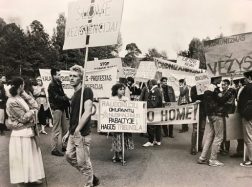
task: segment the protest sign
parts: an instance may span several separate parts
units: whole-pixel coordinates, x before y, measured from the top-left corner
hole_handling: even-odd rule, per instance
[[[89,87],[93,90],[94,96],[94,98],[102,98],[107,97],[107,98],[111,97],[111,89],[114,84],[116,84],[116,81],[117,67],[113,67],[108,69],[95,71],[87,72],[86,71],[85,80],[85,87]]]
[[[114,58],[110,59],[105,59],[101,60],[87,61],[85,68],[86,66],[86,71],[90,71],[99,70],[107,69],[113,67],[117,67],[117,79],[119,79],[119,77],[123,77],[124,76],[123,73],[122,63],[121,58]]]
[[[244,33],[227,37],[218,38],[213,40],[209,40],[204,42],[205,54],[207,66],[207,71],[212,75],[230,76],[230,74],[240,74],[245,71],[252,70],[252,32],[248,33]]]
[[[193,104],[181,105],[174,105],[170,107],[162,108],[151,108],[147,109],[147,124],[150,125],[166,125],[171,124],[175,125],[182,124],[194,123],[198,123],[199,119],[199,109],[198,104],[192,103]]]
[[[141,133],[146,133],[147,131],[146,118],[146,109],[147,105],[146,102],[140,101],[124,101],[109,99],[103,99],[99,101],[99,112],[98,131],[105,132],[120,132]]]
[[[157,71],[157,67],[155,66],[155,62],[151,61],[141,61],[138,68],[135,76],[135,80],[141,82],[146,82],[151,79],[154,79],[156,75]]]
[[[64,91],[68,98],[71,98],[74,92],[74,90],[72,86],[70,84],[69,71],[65,70],[61,70],[60,72],[61,76],[62,86]],[[51,75],[50,71],[52,71],[49,69],[39,69],[40,74],[43,84],[43,85],[45,89],[47,98],[48,98],[48,87],[51,81]]]
[[[177,62],[176,64],[180,66],[186,67],[192,69],[199,70],[200,61],[199,60],[186,57],[182,56],[178,56],[177,58]]]
[[[68,14],[66,22],[65,36],[65,40],[63,48],[64,50],[68,49],[85,48],[86,46],[86,36],[90,35],[88,47],[92,47],[99,46],[112,45],[117,43],[118,34],[119,34],[122,15],[123,4],[123,0],[97,0],[93,1],[89,0],[79,0],[69,3],[68,10]]]
[[[207,73],[202,73],[204,74],[199,74],[195,75],[196,86],[197,94],[198,95],[204,94],[204,93],[208,88],[211,83],[211,79]]]
[[[135,78],[136,73],[137,69],[128,67],[123,67],[123,77],[125,78],[130,77]]]

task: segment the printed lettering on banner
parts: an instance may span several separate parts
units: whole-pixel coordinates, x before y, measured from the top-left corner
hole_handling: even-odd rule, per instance
[[[147,105],[146,102],[140,101],[121,101],[110,99],[101,99],[99,102],[99,109],[100,113],[98,123],[98,131],[105,132],[120,132],[141,133],[146,133],[147,131],[146,118],[146,109]]]
[[[227,37],[219,38],[213,40],[209,40],[204,42],[204,47],[207,66],[207,71],[212,75],[230,76],[232,74],[241,74],[246,71],[252,70],[252,32],[248,33],[244,33]]]
[[[177,59],[177,63],[175,63],[181,66],[187,67],[187,68],[199,70],[200,61],[199,60],[186,57],[182,56],[178,56]]]
[[[65,35],[65,40],[63,48],[64,50],[68,49],[85,48],[86,46],[86,36],[89,35],[90,37],[88,46],[91,47],[113,45],[117,43],[118,36],[120,29],[122,15],[123,5],[123,0],[93,0],[95,1],[87,0],[77,0],[69,3],[68,8],[68,14],[66,22]]]

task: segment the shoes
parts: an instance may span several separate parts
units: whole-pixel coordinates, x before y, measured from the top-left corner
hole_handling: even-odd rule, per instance
[[[209,162],[207,159],[205,159],[199,158],[197,162],[199,164],[207,164],[208,166]]]
[[[170,135],[167,137],[174,138],[174,136],[172,135]]]
[[[141,146],[146,147],[153,146],[154,144],[150,142],[148,142],[144,144]]]
[[[252,161],[247,161],[240,163],[240,166],[245,167],[252,167]]]
[[[217,160],[209,160],[209,166],[223,166],[225,165],[221,162]]]
[[[93,185],[94,187],[99,185],[100,183],[99,177],[98,179],[94,174],[93,176]]]
[[[190,155],[191,154],[192,155],[196,155],[197,153],[196,148],[194,147],[192,148],[191,149]]]
[[[161,144],[161,142],[154,141],[153,144],[156,145],[160,146]]]
[[[40,179],[34,182],[31,183],[38,184],[42,184],[43,183],[42,179]]]
[[[64,156],[64,154],[57,150],[53,150],[55,151],[51,151],[51,155],[57,156],[61,156],[59,157]]]
[[[62,147],[62,152],[66,152],[66,147]]]
[[[183,133],[189,131],[187,130],[182,129],[178,131],[180,132],[178,133]]]
[[[52,123],[49,123],[49,127],[52,128],[53,127]]]
[[[243,157],[243,153],[236,153],[232,155],[229,156],[232,158],[236,158]]]
[[[168,137],[168,135],[163,135],[163,137]]]
[[[46,136],[47,132],[44,130],[42,130],[38,133],[45,134]]]

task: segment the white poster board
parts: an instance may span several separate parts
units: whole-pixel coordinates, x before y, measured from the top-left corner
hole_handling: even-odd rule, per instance
[[[123,0],[93,0],[95,1],[87,0],[77,0],[69,3],[68,8],[68,15],[66,21],[65,35],[65,39],[63,48],[64,50],[68,49],[85,48],[86,46],[86,36],[90,35],[88,47],[92,47],[110,45],[117,44],[118,35],[120,30],[123,6]]]
[[[198,95],[204,94],[204,93],[208,88],[211,83],[211,77],[206,73],[201,73],[203,74],[199,74],[195,75],[196,86],[197,94]]]
[[[135,77],[135,81],[144,82],[146,82],[151,79],[154,79],[156,75],[157,69],[156,64],[155,66],[155,62],[151,61],[141,61],[137,70]]]
[[[147,103],[142,101],[124,101],[108,99],[103,99],[99,101],[99,112],[98,131],[105,132],[120,132],[141,133],[147,133],[146,114]]]

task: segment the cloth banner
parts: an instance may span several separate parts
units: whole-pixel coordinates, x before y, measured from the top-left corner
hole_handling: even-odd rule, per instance
[[[108,69],[95,71],[87,72],[86,73],[85,83],[85,87],[90,87],[92,90],[94,94],[94,98],[107,98],[111,97],[111,89],[114,84],[116,84],[117,67],[113,67]]]
[[[121,58],[113,58],[111,59],[96,60],[92,61],[87,61],[87,63],[85,67],[87,71],[101,70],[108,69],[113,67],[117,67],[117,79],[119,79],[119,77],[124,77],[123,71]]]
[[[175,125],[184,124],[194,123],[198,123],[199,119],[199,109],[198,104],[194,103],[190,103],[192,104],[182,105],[171,105],[171,107],[161,108],[151,108],[147,109],[147,124],[150,125],[167,125],[171,124]]]
[[[68,98],[71,98],[74,92],[74,90],[72,86],[70,84],[69,71],[65,70],[62,70],[60,71],[61,75],[62,86],[64,91]],[[47,98],[48,98],[48,87],[51,81],[51,76],[50,69],[39,69],[39,71],[45,90]]]
[[[118,35],[120,30],[123,6],[123,0],[97,0],[93,1],[89,0],[78,0],[69,3],[68,8],[68,14],[66,22],[65,35],[65,40],[63,48],[64,50],[68,49],[85,48],[86,46],[86,36],[89,35],[90,37],[88,46],[91,47],[111,45],[117,44]]]
[[[205,55],[206,59],[207,66],[207,70],[211,75],[218,76],[218,75],[225,76],[230,76],[230,74],[243,74],[241,73],[252,69],[252,32],[248,33],[244,33],[227,37],[218,38],[213,40],[209,40],[204,42]]]
[[[99,102],[99,114],[100,112],[98,123],[98,131],[105,132],[120,132],[141,133],[146,133],[147,131],[146,118],[146,111],[147,103],[142,101],[122,101],[110,99],[101,99]]]

